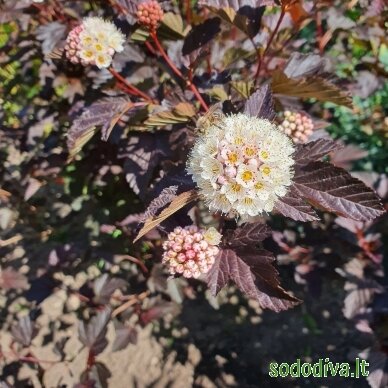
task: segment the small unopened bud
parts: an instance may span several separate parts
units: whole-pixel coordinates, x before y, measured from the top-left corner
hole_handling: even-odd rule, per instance
[[[162,19],[164,14],[162,9],[158,1],[153,0],[149,0],[139,4],[137,12],[137,16],[138,22],[151,30],[156,30],[159,24]]]
[[[282,122],[279,126],[279,129],[287,135],[291,137],[294,143],[305,143],[308,139],[312,133],[314,128],[314,124],[310,117],[303,113],[286,111],[284,113],[284,118]]]

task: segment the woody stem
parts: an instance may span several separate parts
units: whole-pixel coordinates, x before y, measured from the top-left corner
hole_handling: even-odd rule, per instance
[[[111,67],[107,68],[111,74],[120,82],[123,84],[128,92],[139,97],[143,98],[144,100],[152,103],[153,101],[149,96],[131,84],[122,76],[115,70]]]
[[[209,109],[208,105],[207,105],[194,83],[190,80],[185,80],[185,78],[182,73],[175,65],[168,56],[160,42],[156,34],[156,31],[151,31],[150,35],[154,42],[158,50],[168,65],[175,74],[182,79],[186,81],[186,86],[190,88],[199,102],[202,107],[205,111],[208,111]]]

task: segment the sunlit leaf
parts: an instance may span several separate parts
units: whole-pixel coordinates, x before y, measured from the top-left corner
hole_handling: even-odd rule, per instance
[[[134,241],[135,242],[147,233],[169,217],[176,212],[191,202],[195,200],[199,197],[198,193],[194,190],[192,190],[183,193],[174,198],[168,207],[162,211],[159,215],[153,218],[148,219],[142,227]]]

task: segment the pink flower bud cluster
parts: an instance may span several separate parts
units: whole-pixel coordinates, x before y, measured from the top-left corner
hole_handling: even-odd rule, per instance
[[[138,22],[149,28],[151,30],[156,30],[159,23],[163,17],[163,11],[161,7],[157,1],[151,0],[153,1],[148,1],[141,3],[138,7],[137,14]]]
[[[66,43],[65,50],[66,58],[71,62],[74,64],[78,64],[81,63],[84,65],[88,64],[80,58],[78,54],[82,47],[80,43],[80,35],[83,30],[84,29],[82,25],[80,25],[71,30],[67,38]]]
[[[213,238],[207,239],[211,242],[206,241],[206,232],[194,225],[183,228],[179,227],[175,228],[173,232],[169,233],[168,238],[163,244],[164,252],[162,262],[168,266],[170,274],[181,274],[187,278],[196,278],[208,272],[214,263],[215,257],[219,252],[219,248],[215,245],[211,245]]]
[[[313,132],[314,126],[313,122],[310,117],[302,113],[297,112],[285,111],[284,114],[284,118],[283,122],[278,127],[286,134],[291,137],[294,143],[305,143]]]

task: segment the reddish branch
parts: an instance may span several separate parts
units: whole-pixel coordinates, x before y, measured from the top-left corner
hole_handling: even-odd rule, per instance
[[[207,111],[210,109],[202,97],[197,88],[191,80],[185,80],[185,78],[182,73],[175,65],[168,56],[161,44],[157,36],[156,31],[152,31],[151,30],[150,35],[154,42],[157,49],[160,53],[168,65],[175,74],[186,82],[186,86],[191,89],[197,99],[204,110]]]
[[[282,5],[281,12],[281,13],[275,28],[270,36],[269,40],[266,47],[264,51],[260,56],[259,54],[257,69],[254,78],[255,84],[257,83],[258,79],[265,56],[267,53],[271,45],[273,40],[277,33],[283,20],[286,13],[286,7]]]
[[[153,100],[146,94],[131,84],[123,77],[116,71],[111,67],[108,69],[110,72],[124,87],[123,89],[128,92],[128,93],[142,98],[146,101],[153,103]]]

